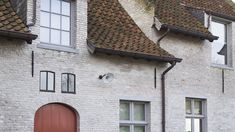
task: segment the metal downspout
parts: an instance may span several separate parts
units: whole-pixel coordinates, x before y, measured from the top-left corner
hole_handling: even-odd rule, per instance
[[[165,101],[165,75],[177,64],[175,63],[177,62],[174,61],[170,62],[171,66],[166,69],[161,75],[161,83],[162,99],[162,132],[166,132],[166,115],[165,108],[166,110]],[[167,36],[170,31],[169,27],[166,32],[158,39],[157,44],[159,47],[160,45],[161,40]]]
[[[167,36],[167,35],[170,31],[169,27],[166,32],[157,40],[157,45],[160,46],[160,41]]]
[[[171,62],[171,66],[169,67],[162,73],[161,78],[161,84],[162,98],[162,132],[166,132],[166,119],[165,104],[165,76],[176,64],[176,62]]]

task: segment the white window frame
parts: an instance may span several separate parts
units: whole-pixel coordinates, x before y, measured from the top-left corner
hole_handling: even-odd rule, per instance
[[[206,106],[207,108],[206,103],[206,99],[190,98],[186,98],[185,102],[186,104],[186,101],[190,101],[191,103],[191,114],[186,113],[186,106],[185,104],[185,109],[186,117],[185,115],[185,120],[187,119],[191,119],[191,127],[192,131],[190,132],[194,132],[194,119],[201,119],[202,121],[202,132],[207,132],[207,113]],[[195,101],[201,101],[202,105],[202,112],[201,110],[202,114],[200,115],[196,115],[194,111],[196,109],[194,108],[195,104],[194,106]],[[186,130],[184,131],[186,132]],[[186,127],[186,124],[185,125]]]
[[[119,130],[121,126],[130,126],[130,132],[134,132],[134,126],[144,126],[145,128],[145,132],[149,132],[150,112],[149,102],[135,101],[125,101],[121,100],[119,104],[124,103],[128,103],[129,105],[130,120],[120,120],[119,128]],[[145,121],[135,121],[134,118],[134,104],[144,104],[145,117]]]
[[[213,62],[211,58],[211,62],[212,62],[211,65],[213,67],[225,69],[233,69],[232,53],[232,49],[233,45],[232,47],[233,43],[232,45],[233,40],[232,39],[234,38],[231,38],[232,30],[232,21],[218,17],[214,16],[213,15],[210,21],[213,22],[215,22],[223,24],[226,26],[225,36],[227,48],[227,64],[218,64]],[[211,32],[212,31],[212,27],[210,27]],[[211,52],[211,56],[212,58],[212,50]]]
[[[76,11],[76,0],[59,0],[62,1],[69,2],[70,4],[70,24],[69,37],[70,41],[69,46],[63,45],[62,44],[61,40],[60,39],[60,44],[55,44],[43,42],[40,39],[40,43],[36,46],[39,48],[54,50],[59,51],[69,52],[78,54],[79,52],[77,48],[76,50],[76,29],[77,31],[76,24]],[[40,14],[42,11],[44,12],[48,12],[50,15],[49,19],[51,18],[51,14],[57,14],[51,12],[51,6],[50,8],[50,12],[41,10],[40,8]],[[46,27],[48,30],[53,29],[52,27],[51,29],[51,23],[50,26],[50,27]],[[60,30],[60,34],[62,34],[62,29],[58,29]],[[40,25],[40,29],[41,31],[41,27],[44,27],[44,26],[41,26],[41,23]],[[62,14],[58,14],[58,15],[63,16]],[[49,41],[50,41],[51,38],[49,38]],[[50,31],[49,34],[50,36]],[[52,22],[48,22],[50,23]]]
[[[41,14],[41,12],[48,13],[49,15],[49,27],[47,27],[40,25],[41,28],[45,28],[50,30],[49,33],[49,41],[51,40],[51,30],[56,30],[60,32],[60,36],[62,39],[62,31],[69,32],[70,39],[69,44],[70,46],[71,44],[71,1],[67,0],[59,0],[60,2],[60,12],[62,12],[62,4],[61,6],[62,1],[66,2],[70,4],[70,14],[69,16],[62,14],[55,13],[51,11],[52,9],[51,5],[49,8],[49,11],[46,11],[41,9],[40,12]],[[60,16],[60,29],[58,29],[51,27],[51,19],[52,15],[56,15]],[[69,22],[70,28],[68,31],[62,29],[62,20],[61,18],[62,16],[67,17],[69,17],[70,23]],[[53,44],[49,42],[49,43],[43,42],[42,42],[40,43]],[[58,45],[62,45],[62,44],[61,40],[62,41],[60,38],[60,44]],[[50,1],[50,5],[52,4],[51,1],[52,0],[48,0]],[[52,45],[56,45],[58,44],[54,44]],[[42,22],[42,19],[41,20]]]

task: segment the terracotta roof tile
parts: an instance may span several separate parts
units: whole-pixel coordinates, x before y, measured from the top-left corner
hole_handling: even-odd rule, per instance
[[[162,23],[162,27],[166,27],[172,29],[176,31],[182,32],[210,40],[211,41],[215,39],[217,39],[217,37],[213,36],[204,25],[204,20],[202,11],[206,11],[206,12],[217,16],[222,17],[229,19],[235,20],[235,13],[233,8],[230,4],[225,1],[227,0],[157,0],[156,5],[156,11],[155,9],[156,18]],[[203,20],[201,20],[194,14],[197,10],[197,15],[202,15],[200,16]],[[201,10],[201,14],[200,13]]]
[[[185,6],[191,7],[197,9],[203,10],[209,13],[210,13],[221,16],[221,17],[225,17],[229,19],[235,20],[235,14],[233,6],[228,3],[227,0],[181,0],[181,3],[187,5]]]
[[[25,23],[24,23],[14,10],[12,6],[10,1],[8,0],[0,0],[0,34],[1,36],[5,36],[15,38],[22,39],[27,41],[30,43],[32,40],[37,38],[37,35],[35,35],[31,34]]]
[[[132,55],[136,57],[141,56],[148,56],[151,58],[159,58],[156,60],[162,59],[162,61],[165,59],[171,60],[176,58],[150,40],[141,30],[131,18],[125,10],[117,0],[90,0],[88,10],[88,43],[93,45],[95,49],[96,48],[100,49],[109,50],[111,54],[115,52]]]

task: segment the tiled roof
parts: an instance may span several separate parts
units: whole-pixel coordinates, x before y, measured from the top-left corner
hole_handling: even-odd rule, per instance
[[[233,4],[232,3],[228,3],[228,1],[226,0],[182,0],[182,4],[184,4],[189,7],[195,8],[196,9],[200,9],[212,14],[216,15],[229,19],[235,20],[235,14],[233,6],[229,4]]]
[[[216,39],[218,38],[214,36],[213,36],[204,25],[203,11],[205,11],[210,14],[229,19],[234,20],[235,20],[235,13],[233,8],[230,4],[225,1],[227,0],[157,0],[155,13],[156,17],[161,23],[163,28],[169,28],[175,31],[181,32],[195,36],[197,36],[212,41]],[[198,17],[202,17],[202,21],[200,18]]]
[[[10,37],[14,38],[21,39],[25,40],[30,43],[32,40],[37,38],[37,36],[30,33],[30,32],[26,25],[17,14],[12,7],[11,2],[8,0],[0,0],[0,36]]]
[[[122,6],[117,0],[90,0],[88,10],[88,45],[92,52],[101,52],[126,56],[129,56],[139,58],[143,58],[151,60],[166,61],[181,61],[181,59],[176,58],[160,47],[148,38],[141,30],[128,14]]]

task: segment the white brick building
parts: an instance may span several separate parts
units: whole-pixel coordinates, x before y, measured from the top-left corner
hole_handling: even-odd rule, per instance
[[[224,0],[211,0],[184,2],[188,0],[159,0],[154,4],[144,3],[148,0],[29,0],[22,4],[13,4],[13,8],[18,9],[18,15],[15,14],[8,0],[0,0],[0,111],[0,132],[75,132],[165,132],[195,132],[235,132],[234,122],[235,118],[235,92],[234,85],[235,73],[233,68],[235,55],[234,47],[235,43],[235,26],[234,22],[235,14],[232,10],[231,2]],[[178,63],[166,74],[165,87],[165,104],[162,100],[162,87],[161,74],[174,63]],[[99,80],[99,76],[111,73],[115,76],[111,82],[105,84],[105,78]],[[170,32],[161,40],[160,45],[154,44],[169,28]],[[185,20],[189,25],[184,26],[180,20]],[[23,10],[27,2],[27,13]],[[27,18],[28,28],[23,22]],[[171,18],[174,23],[163,17]],[[219,52],[217,45],[222,45]],[[165,117],[165,123],[161,122]],[[165,116],[163,111],[165,105]],[[22,18],[26,14],[26,18]]]

